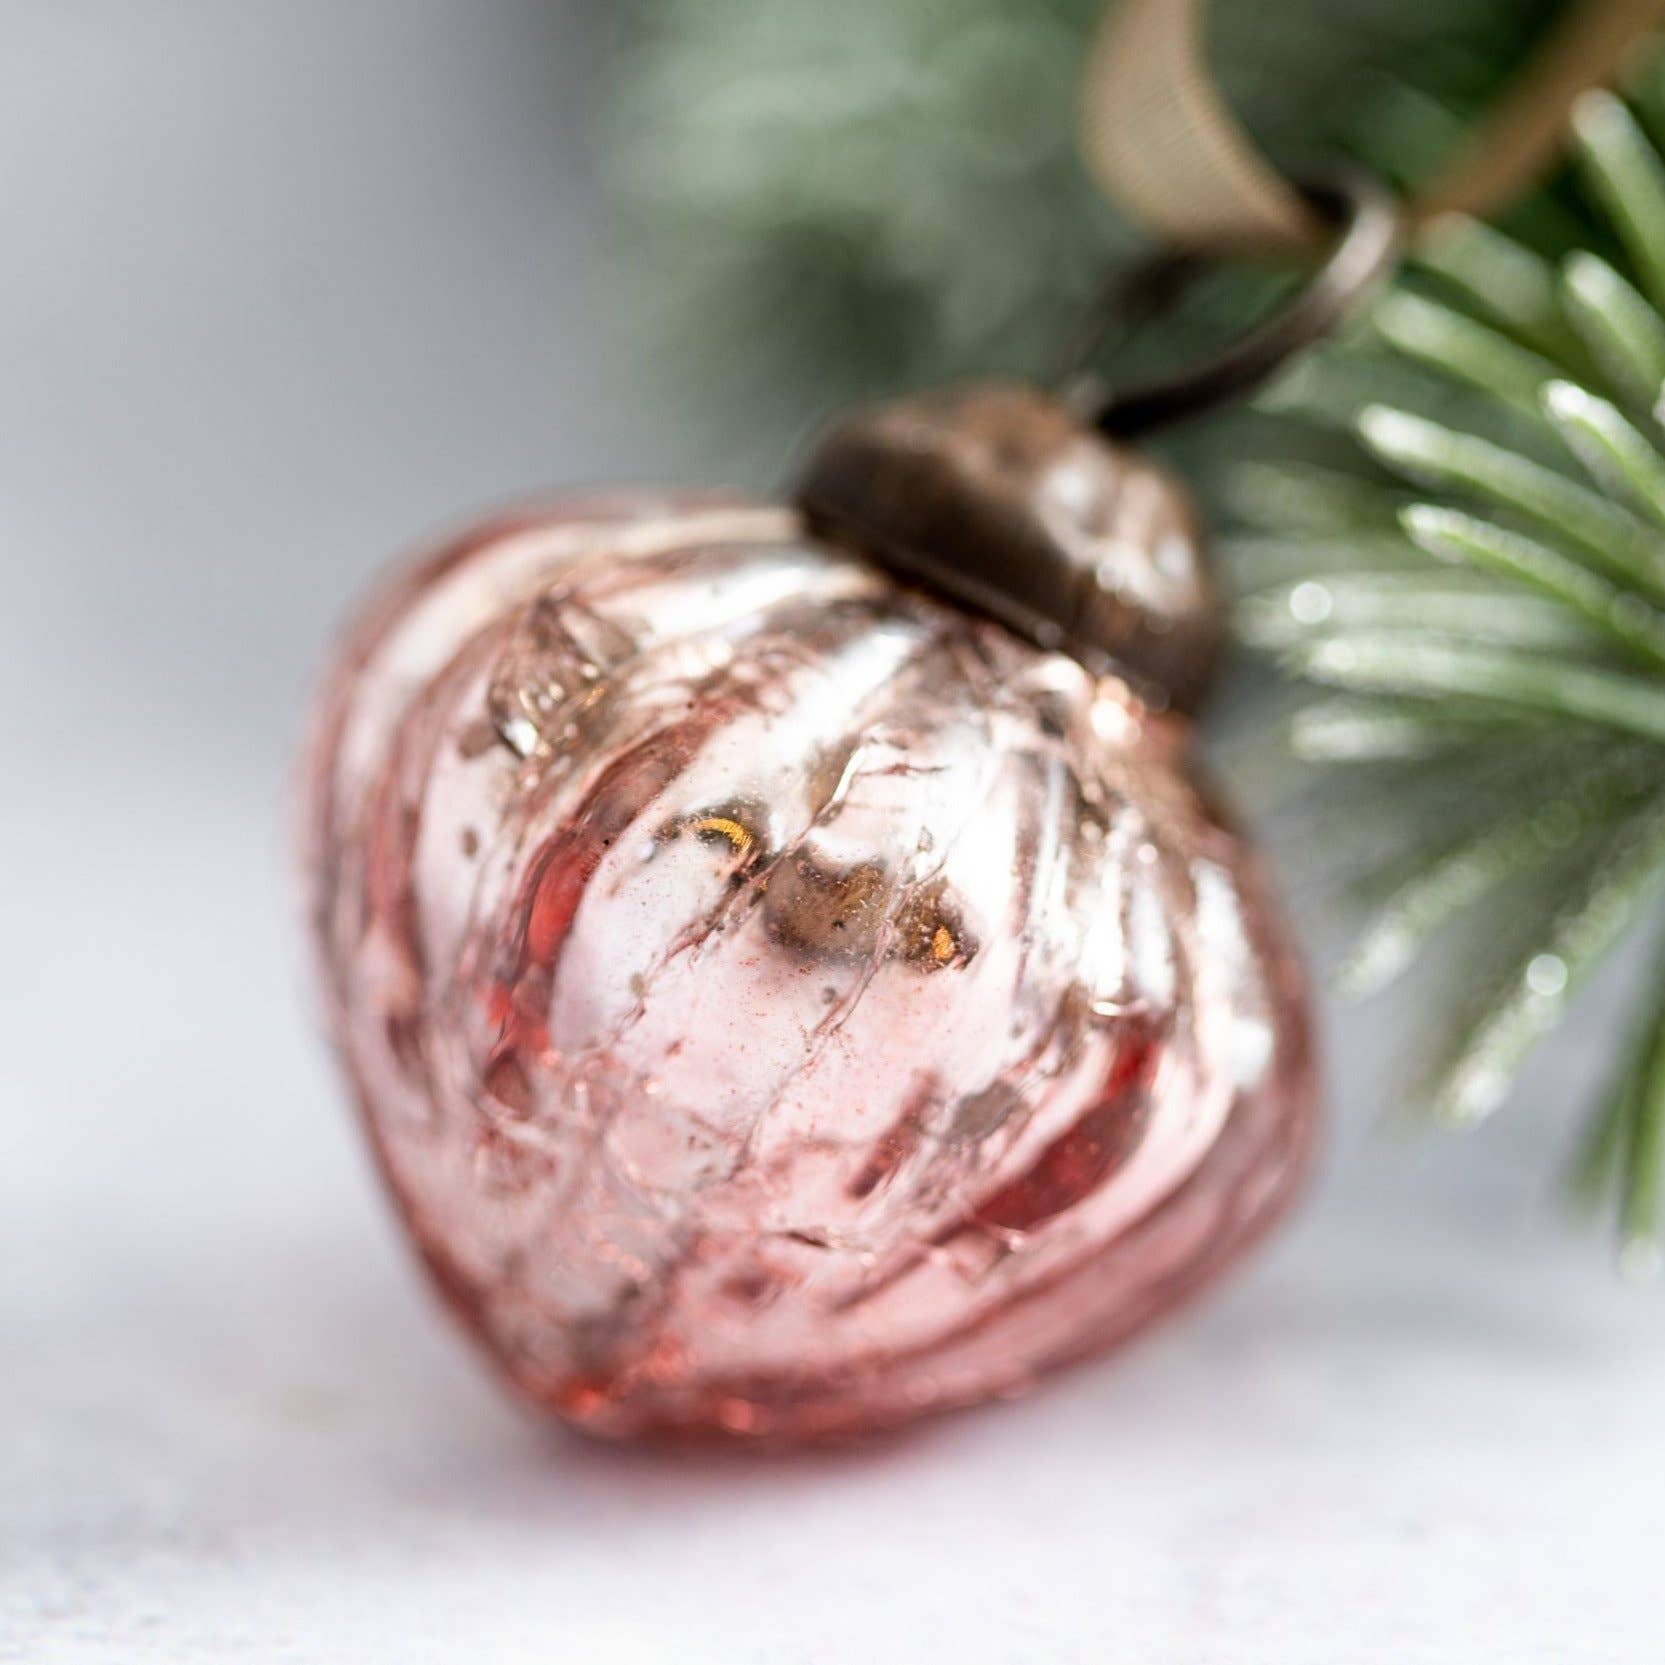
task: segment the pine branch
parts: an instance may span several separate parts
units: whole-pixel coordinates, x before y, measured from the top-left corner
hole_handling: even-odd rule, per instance
[[[1653,918],[1665,885],[1665,300],[1665,164],[1622,101],[1600,93],[1580,102],[1577,129],[1583,180],[1627,254],[1630,272],[1583,248],[1552,264],[1491,228],[1456,219],[1436,227],[1414,259],[1415,277],[1443,298],[1401,287],[1376,309],[1375,339],[1461,395],[1449,399],[1397,376],[1400,402],[1361,398],[1355,426],[1368,459],[1424,494],[1416,501],[1369,481],[1322,497],[1327,518],[1282,565],[1263,556],[1237,609],[1241,637],[1322,692],[1287,723],[1295,755],[1348,775],[1344,809],[1399,808],[1410,831],[1370,874],[1371,915],[1341,977],[1366,992],[1402,973],[1435,939],[1509,896],[1532,929],[1494,961],[1480,997],[1455,1026],[1426,1090],[1436,1118],[1465,1125],[1492,1115],[1579,988],[1625,936]],[[1573,1182],[1580,1198],[1614,1210],[1627,1269],[1656,1266],[1665,1229],[1665,962],[1610,1091],[1586,1129]],[[1341,391],[1370,381],[1369,358],[1357,357],[1351,375],[1314,373],[1285,412],[1308,407],[1327,429],[1346,407]],[[1654,73],[1652,96],[1665,116],[1665,75]],[[1390,508],[1404,537],[1397,543],[1380,523]],[[1275,500],[1268,472],[1262,508]]]

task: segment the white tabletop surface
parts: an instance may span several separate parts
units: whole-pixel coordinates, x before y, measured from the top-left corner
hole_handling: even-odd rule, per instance
[[[1408,1139],[1379,1127],[1416,1031],[1406,1008],[1329,1014],[1333,1129],[1320,1183],[1290,1229],[1211,1299],[1113,1361],[1081,1370],[1030,1398],[853,1452],[739,1459],[604,1448],[540,1424],[507,1402],[434,1307],[397,1238],[313,1031],[287,861],[283,782],[307,682],[342,606],[387,551],[469,508],[545,483],[688,467],[671,422],[621,379],[627,356],[600,263],[607,230],[583,162],[594,124],[594,19],[584,6],[377,0],[70,6],[11,2],[0,64],[0,149],[31,161],[8,176],[8,256],[0,271],[0,486],[9,548],[0,616],[0,1082],[0,1659],[31,1665],[293,1662],[1023,1662],[1327,1665],[1561,1661],[1653,1665],[1665,1655],[1665,1336],[1658,1292],[1628,1290],[1550,1204],[1550,1173],[1610,1022],[1611,981],[1498,1126],[1464,1141]]]

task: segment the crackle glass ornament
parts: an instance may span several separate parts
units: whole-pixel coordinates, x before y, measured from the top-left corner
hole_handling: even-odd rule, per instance
[[[1175,484],[1035,392],[996,386],[908,402],[846,423],[822,444],[792,509],[712,494],[587,499],[486,525],[390,583],[351,633],[327,688],[306,769],[310,901],[335,1037],[391,1194],[441,1292],[519,1390],[586,1429],[799,1438],[870,1429],[1023,1389],[1042,1372],[1117,1342],[1233,1261],[1288,1201],[1309,1141],[1314,1095],[1301,979],[1255,860],[1191,772],[1189,718],[1214,654],[1215,612],[1191,517]]]

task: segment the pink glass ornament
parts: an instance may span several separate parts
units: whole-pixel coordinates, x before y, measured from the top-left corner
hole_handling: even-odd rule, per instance
[[[391,1192],[441,1290],[519,1390],[589,1429],[806,1437],[877,1427],[1024,1388],[1039,1373],[1120,1340],[1230,1261],[1284,1206],[1308,1143],[1313,1093],[1300,977],[1254,861],[1191,779],[1186,720],[1157,712],[1128,680],[1045,650],[807,533],[797,513],[729,498],[644,496],[583,503],[486,526],[394,582],[357,625],[328,687],[307,770],[311,900],[336,1039]]]

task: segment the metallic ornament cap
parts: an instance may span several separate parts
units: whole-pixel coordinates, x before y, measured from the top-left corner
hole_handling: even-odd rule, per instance
[[[814,451],[795,494],[802,511],[821,534],[851,545],[896,573],[987,613],[1043,648],[1065,651],[1093,670],[1129,673],[1156,702],[1195,711],[1212,677],[1222,637],[1219,610],[1198,521],[1184,490],[1166,471],[1088,428],[1060,399],[1018,383],[990,383],[910,397],[855,414],[834,426]]]

